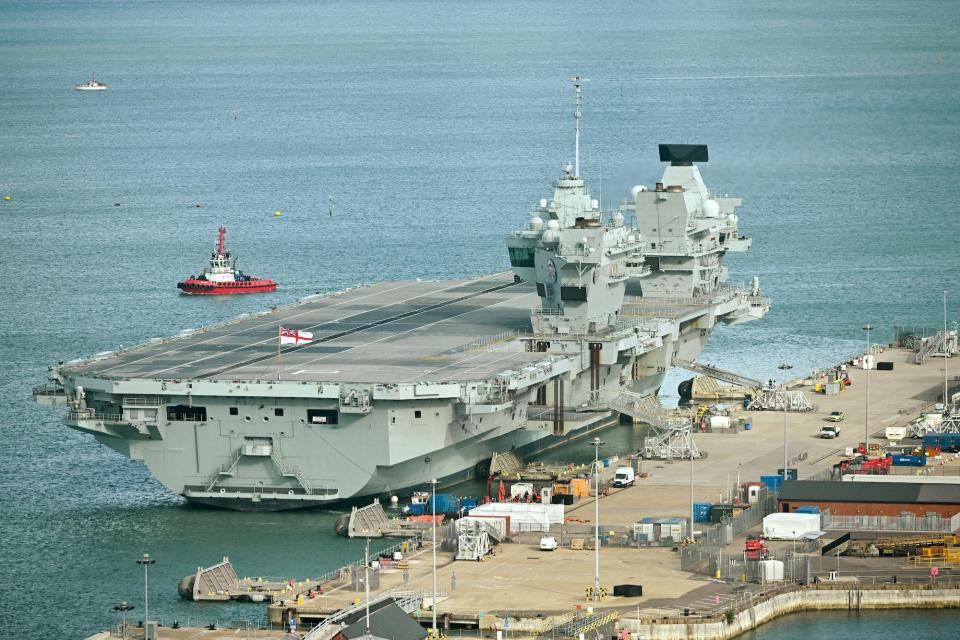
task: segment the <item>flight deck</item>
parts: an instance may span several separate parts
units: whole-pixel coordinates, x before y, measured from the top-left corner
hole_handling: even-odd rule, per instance
[[[115,379],[210,380],[273,380],[315,382],[372,382],[392,384],[429,380],[458,381],[489,377],[516,364],[543,358],[524,351],[520,344],[498,348],[478,348],[495,336],[508,343],[510,336],[530,332],[530,309],[538,302],[534,286],[515,282],[512,272],[476,278],[433,282],[411,281],[381,283],[314,298],[262,314],[217,325],[165,341],[115,353],[105,358],[64,366],[75,375]],[[311,343],[279,347],[279,327],[313,334]]]

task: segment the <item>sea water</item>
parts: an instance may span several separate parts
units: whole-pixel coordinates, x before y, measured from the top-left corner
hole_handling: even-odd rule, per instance
[[[941,292],[947,288],[952,319],[958,308],[958,160],[960,144],[960,7],[945,2],[587,2],[291,1],[37,1],[0,3],[0,197],[0,292],[0,637],[82,636],[119,621],[111,606],[129,599],[142,615],[143,574],[135,558],[151,552],[151,617],[192,622],[264,617],[260,606],[183,603],[174,591],[179,578],[228,554],[242,574],[311,577],[361,554],[361,545],[331,535],[338,509],[276,514],[236,513],[189,507],[154,480],[144,467],[59,424],[56,413],[30,402],[30,386],[44,381],[47,365],[294,301],[301,296],[384,279],[460,277],[508,269],[504,235],[519,226],[574,154],[571,75],[584,75],[582,173],[605,208],[615,208],[633,184],[653,185],[662,173],[656,143],[708,143],[711,161],[700,168],[709,187],[744,199],[740,229],[755,239],[752,251],[726,257],[732,281],[758,276],[776,306],[762,322],[717,330],[701,360],[766,379],[786,360],[799,371],[830,364],[863,348],[863,324],[872,323],[877,341],[889,339],[894,324],[942,325]],[[179,296],[174,283],[202,268],[220,224],[228,226],[228,244],[249,273],[277,278],[277,293],[209,299]],[[73,91],[94,70],[109,89],[96,93]],[[803,631],[799,618],[787,618],[757,635]],[[846,638],[864,629],[864,617],[837,617]],[[609,440],[630,449],[637,436],[623,430]],[[683,375],[673,375],[663,387],[668,402]],[[909,618],[914,632],[935,615]]]

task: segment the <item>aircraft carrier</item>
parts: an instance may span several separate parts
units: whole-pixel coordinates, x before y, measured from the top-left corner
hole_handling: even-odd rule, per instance
[[[63,422],[131,458],[141,460],[164,485],[193,502],[241,510],[276,510],[321,505],[420,486],[432,478],[448,484],[471,477],[496,452],[532,453],[604,427],[617,420],[616,398],[654,396],[675,359],[694,361],[718,322],[735,324],[761,318],[770,308],[756,278],[747,286],[728,285],[722,259],[726,252],[748,250],[751,240],[738,233],[737,198],[720,197],[706,187],[695,164],[708,161],[706,145],[659,145],[660,159],[669,164],[655,186],[637,186],[615,211],[603,212],[587,190],[579,172],[580,82],[575,83],[576,162],[565,166],[549,197],[536,201],[525,224],[505,239],[512,271],[459,280],[386,282],[302,299],[294,304],[122,350],[51,366],[50,383],[34,388],[37,401],[67,406]],[[281,346],[280,328],[313,335],[308,343]]]

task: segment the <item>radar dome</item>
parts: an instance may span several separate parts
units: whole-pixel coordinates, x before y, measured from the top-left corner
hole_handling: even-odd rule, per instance
[[[635,199],[638,193],[642,192],[647,190],[645,186],[641,185],[637,185],[633,187],[632,186],[631,193],[632,197]]]
[[[738,217],[734,214],[728,214],[727,219],[728,223],[732,226],[736,225],[738,221]]]
[[[560,227],[559,221],[551,219],[547,224],[548,229],[555,231],[558,231]]]
[[[703,212],[705,217],[712,218],[718,217],[720,211],[720,207],[717,201],[712,199],[708,199],[704,201],[703,208]]]
[[[559,240],[559,232],[553,229],[549,228],[545,230],[541,236],[541,242],[545,245],[551,245],[557,243]]]
[[[543,228],[544,224],[542,219],[538,216],[533,216],[530,220],[529,224],[532,229],[539,230]]]

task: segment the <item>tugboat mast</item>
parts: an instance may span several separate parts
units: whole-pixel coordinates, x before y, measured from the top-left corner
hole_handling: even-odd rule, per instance
[[[219,228],[219,232],[217,248],[217,255],[222,257],[224,253],[225,235],[226,231],[225,227],[221,225]]]

